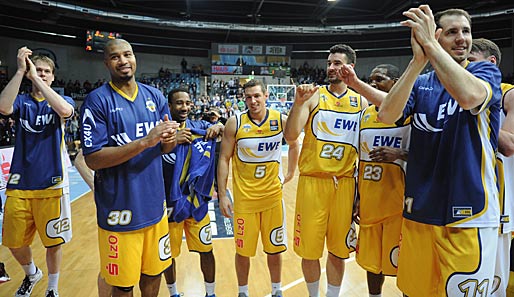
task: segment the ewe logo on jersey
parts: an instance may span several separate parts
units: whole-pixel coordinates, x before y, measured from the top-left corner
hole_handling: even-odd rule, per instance
[[[378,135],[374,137],[373,143],[373,147],[382,146],[387,146],[396,148],[400,148],[401,146],[402,141],[402,137],[384,136],[380,136]]]
[[[35,125],[38,126],[42,126],[55,123],[54,122],[54,115],[52,114],[46,114],[42,115],[37,115]]]
[[[437,120],[440,120],[445,118],[445,113],[449,116],[453,115],[456,111],[458,106],[459,108],[459,112],[462,112],[463,110],[458,104],[455,100],[450,100],[446,103],[442,104],[439,105],[438,112]]]
[[[279,141],[277,142],[263,142],[259,143],[258,147],[258,151],[262,152],[265,151],[271,151],[278,150],[279,148],[280,143]]]
[[[258,162],[264,162],[275,161],[280,160],[281,156],[281,149],[282,133],[269,137],[255,138],[249,138],[239,139],[237,143],[237,154],[240,160],[251,163]]]
[[[358,137],[359,124],[358,126],[359,113],[351,114],[353,113],[342,113],[326,110],[321,110],[314,115],[312,122],[313,133],[319,140],[341,143],[354,143],[355,138]]]
[[[136,137],[138,138],[143,137],[149,134],[150,130],[160,123],[160,121],[155,121],[157,122],[148,122],[136,123]]]

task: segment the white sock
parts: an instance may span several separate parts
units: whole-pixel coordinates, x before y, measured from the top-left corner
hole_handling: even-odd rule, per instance
[[[248,296],[249,296],[248,285],[243,285],[245,286],[239,286],[239,293],[244,293]]]
[[[210,283],[208,282],[204,282],[206,291],[207,296],[208,295],[213,295],[215,292],[215,282]]]
[[[59,278],[59,271],[58,273],[52,274],[48,274],[48,290],[54,289],[53,290],[57,291]]]
[[[167,285],[170,295],[173,295],[178,294],[176,282],[172,284],[167,284]]]
[[[37,271],[36,267],[33,261],[30,262],[30,263],[26,265],[22,265],[22,267],[26,275],[34,275]]]
[[[306,283],[309,294],[310,297],[319,297],[319,281],[315,281],[317,282]]]
[[[369,294],[369,297],[382,297],[382,294]]]
[[[328,284],[327,285],[327,290],[326,297],[338,297],[340,292],[340,286],[335,286]]]
[[[281,282],[275,283],[272,282],[271,285],[272,290],[271,294],[273,295],[277,292],[276,291],[281,289]]]

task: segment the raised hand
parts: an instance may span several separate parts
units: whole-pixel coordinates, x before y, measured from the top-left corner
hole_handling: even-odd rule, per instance
[[[32,51],[26,47],[23,47],[18,50],[17,59],[17,64],[18,70],[23,71],[24,74],[27,70],[27,60],[30,55],[32,55]]]
[[[337,77],[344,83],[349,86],[353,86],[357,83],[359,79],[356,74],[354,69],[351,65],[347,64],[343,64],[340,69],[339,68],[336,72]]]
[[[422,48],[431,44],[437,43],[437,39],[442,29],[437,29],[434,19],[433,13],[428,5],[421,5],[417,8],[412,8],[407,11],[403,12],[403,15],[410,19],[400,22],[404,26],[410,27],[416,40]],[[439,31],[437,35],[436,36],[436,31]]]
[[[160,123],[164,125],[164,128],[161,134],[161,139],[159,140],[163,143],[173,143],[176,141],[177,133],[177,127],[178,129],[179,125],[177,122],[169,120],[169,116],[165,113],[163,120],[164,121]]]
[[[319,88],[319,86],[315,86],[312,84],[305,84],[298,86],[296,89],[295,102],[302,103],[304,103],[316,93]]]

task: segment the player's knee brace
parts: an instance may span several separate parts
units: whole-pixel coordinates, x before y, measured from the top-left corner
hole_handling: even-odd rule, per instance
[[[131,292],[133,290],[133,286],[128,287],[124,287],[116,286],[114,287],[123,292]]]

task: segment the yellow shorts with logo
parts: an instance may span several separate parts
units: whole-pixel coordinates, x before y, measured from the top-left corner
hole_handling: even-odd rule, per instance
[[[498,239],[498,228],[456,228],[441,226],[428,225],[404,219],[401,234],[397,281],[397,285],[403,293],[411,297],[456,296],[487,296],[494,279],[495,258]]]
[[[170,241],[167,222],[167,217],[165,214],[161,221],[156,224],[139,230],[123,232],[113,232],[98,228],[98,235],[101,267],[100,268],[101,276],[105,279],[107,283],[113,286],[126,287],[130,287],[138,284],[141,274],[152,276],[158,275],[171,265],[171,256]]]
[[[356,251],[356,261],[364,270],[377,274],[381,274],[392,276],[396,276],[397,272],[398,262],[399,242],[403,216],[400,214],[395,216],[389,217],[377,224],[365,225],[361,224],[360,226]]]
[[[242,256],[249,257],[255,256],[259,233],[260,232],[264,252],[268,254],[275,254],[283,252],[287,250],[287,236],[285,220],[284,203],[282,200],[281,203],[270,209],[255,213],[240,213],[234,212],[233,222],[234,226],[234,238],[236,246],[236,253]]]
[[[65,193],[61,197],[41,198],[20,198],[8,196],[5,204],[5,208],[3,226],[3,245],[10,248],[19,248],[25,246],[30,246],[37,230],[42,242],[45,247],[53,247],[70,241],[72,236],[71,213],[69,194]]]
[[[351,228],[352,222],[352,211],[355,194],[355,179],[345,177],[341,178],[337,181],[331,178],[322,178],[306,176],[300,176],[298,182],[295,217],[294,222],[294,249],[297,254],[304,259],[315,260],[322,257],[325,241],[325,237],[328,251],[335,256],[341,258],[348,258],[350,252],[355,249],[357,237],[355,230]]]
[[[183,236],[184,232],[189,251],[200,252],[208,252],[212,251],[212,233],[209,214],[207,213],[205,217],[199,222],[195,221],[193,218],[189,218],[179,223],[173,222],[168,222],[169,229],[172,257],[176,258],[180,255]]]

